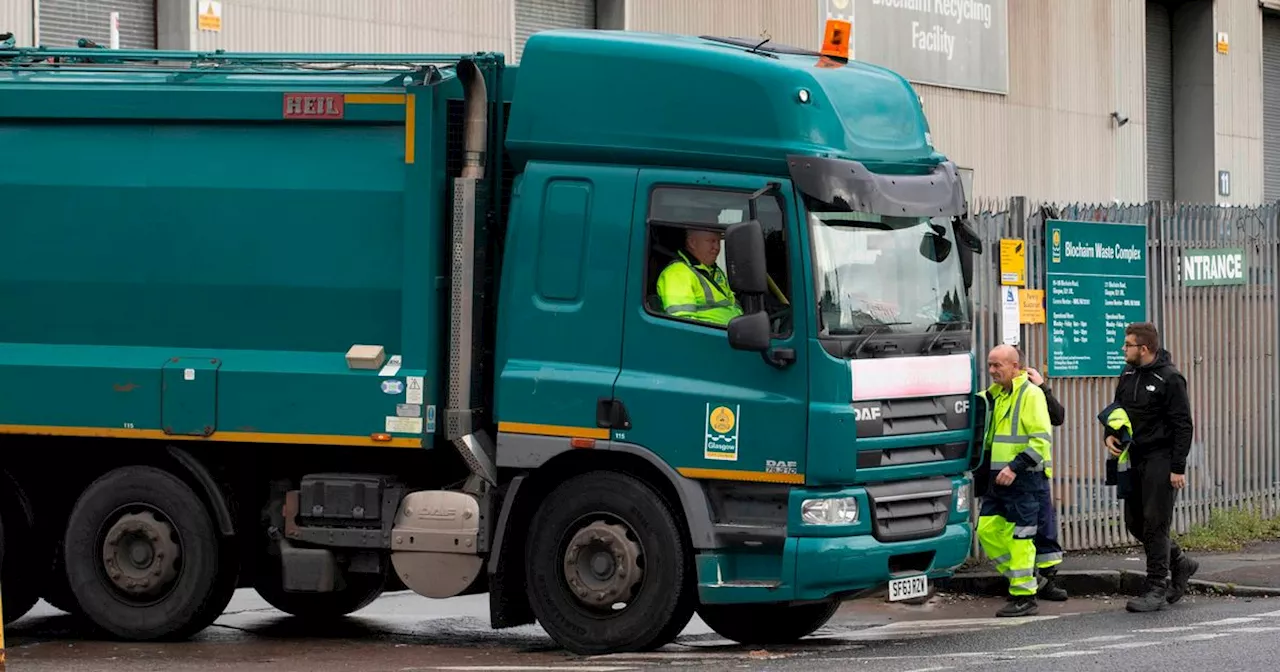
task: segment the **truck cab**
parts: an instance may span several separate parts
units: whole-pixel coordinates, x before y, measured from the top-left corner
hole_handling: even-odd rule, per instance
[[[652,600],[679,619],[695,605],[705,622],[728,638],[753,643],[786,641],[820,628],[843,598],[890,584],[890,599],[917,598],[966,559],[970,546],[968,461],[971,453],[970,402],[976,381],[969,296],[976,239],[968,225],[964,196],[955,167],[933,149],[919,99],[906,81],[885,69],[755,40],[564,31],[531,37],[517,72],[506,144],[515,171],[498,304],[495,405],[497,466],[534,481],[582,470],[595,474],[555,485],[534,512],[504,511],[498,527],[566,540],[559,546],[538,546],[527,576],[538,617],[560,641],[574,640],[587,651],[601,634],[574,634],[605,612],[626,623],[615,597],[638,593],[646,580],[672,585],[689,576],[690,587]],[[741,314],[724,323],[685,316],[659,293],[663,269],[693,260],[690,232],[710,232]],[[652,555],[680,548],[689,562],[678,569]],[[665,624],[639,613],[633,627],[658,635]],[[648,496],[664,504],[634,509]],[[592,520],[593,506],[614,518]],[[579,499],[588,490],[609,501]]]

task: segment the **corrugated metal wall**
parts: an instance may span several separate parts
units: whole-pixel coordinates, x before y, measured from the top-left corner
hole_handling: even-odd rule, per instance
[[[1169,8],[1161,2],[1146,0],[1146,102],[1147,200],[1173,201],[1174,193],[1173,72],[1172,35]]]
[[[492,50],[510,54],[512,29],[511,0],[307,0],[223,0],[222,32],[193,32],[193,49],[202,50],[221,48],[239,51],[315,51],[451,53]]]
[[[545,30],[561,28],[593,29],[597,28],[596,13],[596,0],[514,0],[515,41],[512,62],[518,63],[525,43],[532,34]]]
[[[919,86],[938,148],[964,166],[974,168],[975,195],[997,198],[1010,193],[1032,193],[1056,200],[1141,200],[1145,198],[1145,147],[1144,40],[1145,9],[1143,2],[1107,0],[1009,1],[1010,94],[1006,96]],[[1110,118],[1114,110],[1131,118],[1127,125],[1117,128]]]
[[[16,46],[23,47],[33,46],[33,32],[34,24],[32,10],[32,3],[27,0],[0,0],[0,32],[8,32],[13,33]]]
[[[1214,54],[1214,87],[1216,140],[1215,149],[1217,169],[1231,171],[1231,195],[1219,201],[1240,204],[1257,204],[1262,202],[1263,161],[1262,56],[1261,10],[1257,0],[1217,0],[1214,4],[1214,31],[1227,33],[1229,40],[1229,54]]]
[[[821,42],[818,0],[629,0],[629,30],[668,32],[681,34],[753,37],[768,34],[773,40],[801,47],[817,48]]]
[[[1264,56],[1263,60],[1264,94],[1263,108],[1264,122],[1264,200],[1269,201],[1280,200],[1280,15],[1268,14],[1264,17],[1263,30]]]
[[[1207,522],[1211,508],[1255,506],[1274,516],[1280,507],[1280,372],[1277,367],[1277,272],[1280,208],[1275,204],[1258,209],[1204,205],[1140,205],[1105,206],[1071,205],[1060,208],[1060,218],[1104,222],[1146,222],[1148,226],[1148,310],[1176,364],[1188,379],[1196,432],[1188,465],[1188,487],[1179,495],[1174,518],[1175,531],[1184,532],[1192,525]],[[1122,525],[1122,510],[1112,487],[1105,487],[1105,459],[1095,415],[1113,399],[1116,378],[1054,378],[1049,382],[1068,413],[1063,426],[1055,429],[1053,497],[1058,509],[1063,547],[1073,550],[1133,545]],[[1038,205],[1015,199],[975,203],[976,217],[988,250],[997,250],[1000,237],[1026,239],[1028,288],[1044,289],[1044,220]],[[1250,275],[1245,286],[1183,288],[1178,281],[1178,257],[1185,248],[1234,248],[1246,248]],[[982,356],[1000,340],[999,255],[988,251],[975,271],[975,318],[978,331],[976,351]],[[1022,325],[1022,347],[1030,364],[1046,372],[1046,325]]]
[[[156,49],[156,29],[155,0],[40,0],[38,6],[39,40],[41,46],[58,47],[75,47],[80,38],[92,39],[104,48],[110,46],[110,29],[109,16],[111,12],[119,12],[119,36],[121,48]]]

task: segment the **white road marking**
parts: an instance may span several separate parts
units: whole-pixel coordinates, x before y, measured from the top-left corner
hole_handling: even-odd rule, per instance
[[[1132,638],[1134,635],[1105,635],[1101,636],[1097,636],[1084,639],[1076,640],[1071,643],[1075,644],[1098,643],[1113,642]]]
[[[1065,643],[1054,643],[1036,644],[1007,649],[1008,652],[1029,651],[1036,651],[1050,649],[1069,647],[1072,644],[1064,642]]]
[[[1228,633],[1198,633],[1176,638],[1172,641],[1194,642],[1197,641],[1204,641],[1229,636]]]
[[[1146,633],[1165,633],[1184,632],[1199,629],[1199,626],[1173,626],[1175,627],[1151,628],[1134,630],[1133,632]]]
[[[1227,632],[1245,634],[1257,634],[1275,632],[1280,631],[1280,626],[1250,626],[1252,627],[1233,628],[1226,631]]]
[[[1070,650],[1068,651],[1060,651],[1051,653],[1037,654],[1022,657],[1025,658],[1063,658],[1102,654],[1102,651],[1096,650]]]
[[[1198,623],[1195,625],[1202,626],[1216,626],[1235,625],[1256,622],[1262,619],[1254,617],[1236,617],[1234,618],[1228,618],[1215,621],[1210,621]]]
[[[1121,650],[1142,648],[1161,644],[1164,642],[1156,641],[1136,641],[1134,642],[1125,642],[1107,645],[1100,647],[1102,649],[1116,649]]]

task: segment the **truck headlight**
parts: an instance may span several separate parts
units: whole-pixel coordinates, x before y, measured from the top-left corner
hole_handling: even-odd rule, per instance
[[[956,488],[955,495],[955,508],[957,512],[963,513],[970,511],[971,491],[971,483],[963,483]]]
[[[849,525],[858,523],[858,503],[856,498],[852,497],[836,498],[807,499],[802,502],[802,519],[805,524],[814,525]]]

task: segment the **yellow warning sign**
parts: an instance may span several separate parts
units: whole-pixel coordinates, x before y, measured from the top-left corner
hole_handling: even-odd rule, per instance
[[[1044,303],[1044,290],[1019,289],[1020,307],[1020,324],[1044,324],[1046,320],[1046,309]]]
[[[198,5],[198,29],[202,31],[216,32],[220,32],[222,28],[222,3],[217,0],[199,0]]]
[[[1008,286],[1025,286],[1026,252],[1025,240],[1020,239],[1000,239],[1000,261],[1001,285]]]

